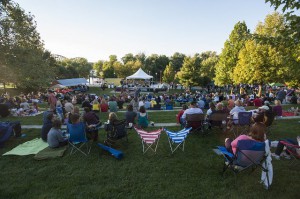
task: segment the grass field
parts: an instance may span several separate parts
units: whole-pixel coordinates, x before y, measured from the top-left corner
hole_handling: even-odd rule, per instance
[[[247,172],[236,175],[228,171],[223,178],[220,173],[222,169],[223,159],[211,150],[218,145],[223,145],[225,138],[233,135],[221,133],[218,129],[214,129],[207,135],[191,134],[187,137],[185,152],[177,151],[171,155],[166,135],[162,134],[158,147],[157,154],[150,153],[142,154],[142,147],[140,139],[134,130],[130,130],[128,136],[129,142],[123,141],[118,143],[119,147],[125,154],[123,160],[117,160],[104,152],[94,144],[91,151],[90,155],[86,157],[79,153],[69,156],[69,151],[61,158],[39,161],[33,159],[33,155],[25,156],[1,156],[0,163],[1,177],[0,198],[48,198],[180,198],[273,198],[299,198],[299,192],[300,176],[299,165],[289,166],[289,160],[273,160],[274,176],[273,183],[270,190],[265,190],[259,182],[261,171],[258,169],[252,173]],[[298,120],[277,120],[269,136],[269,140],[276,140],[287,137],[295,137],[300,134]],[[20,144],[40,136],[40,130],[22,129],[28,136],[24,138],[11,138],[0,151],[0,155]],[[175,115],[178,111],[168,112],[149,112],[152,121],[159,122],[175,122]],[[42,124],[42,115],[34,117],[14,118],[2,118],[1,121],[10,120],[19,120],[23,124]],[[99,132],[99,142],[103,142],[105,138],[105,133],[102,128]],[[107,121],[107,114],[99,113],[102,121]],[[171,130],[179,130],[180,127],[170,127]],[[124,113],[117,113],[121,119]],[[158,127],[148,128],[155,129]]]

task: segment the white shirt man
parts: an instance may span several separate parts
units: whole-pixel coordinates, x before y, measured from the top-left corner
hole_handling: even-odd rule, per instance
[[[244,112],[246,111],[244,107],[242,106],[242,102],[240,100],[236,100],[235,103],[235,107],[230,111],[230,115],[232,115],[233,120],[236,125],[238,122],[238,116],[239,112]]]
[[[200,114],[204,112],[199,108],[195,105],[197,105],[197,102],[193,101],[192,103],[191,101],[190,108],[186,110],[185,110],[182,116],[182,119],[186,120],[185,119],[187,114],[197,114],[201,113]]]
[[[73,108],[74,110],[74,106],[70,101],[66,101],[65,104],[65,110],[68,114],[68,112],[72,112]]]

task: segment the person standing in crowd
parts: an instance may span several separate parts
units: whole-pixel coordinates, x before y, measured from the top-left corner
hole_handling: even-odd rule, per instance
[[[284,98],[285,100],[286,93],[282,87],[280,90],[281,91],[278,91],[276,95],[276,99],[280,100],[280,101],[282,105]]]
[[[57,98],[55,96],[53,91],[52,90],[48,90],[48,95],[49,93],[48,98],[48,103],[50,107],[50,109],[55,110],[56,108]]]

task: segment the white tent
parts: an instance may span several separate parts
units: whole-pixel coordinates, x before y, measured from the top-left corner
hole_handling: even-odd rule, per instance
[[[140,68],[137,72],[130,76],[126,77],[126,79],[150,79],[154,77],[147,74]]]

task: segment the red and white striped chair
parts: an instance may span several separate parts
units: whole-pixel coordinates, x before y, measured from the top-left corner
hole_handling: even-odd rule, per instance
[[[137,132],[141,139],[142,143],[143,150],[143,154],[145,154],[150,148],[155,154],[156,152],[159,141],[160,135],[163,129],[160,129],[153,131],[148,132],[142,129],[141,129],[134,127],[135,131]]]

